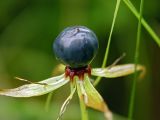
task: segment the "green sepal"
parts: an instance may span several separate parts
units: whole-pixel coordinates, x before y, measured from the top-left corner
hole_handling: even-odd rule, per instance
[[[135,72],[135,67],[137,72],[138,71],[141,71],[140,77],[143,77],[145,73],[145,71],[146,71],[144,66],[140,65],[136,65],[138,66],[136,68],[135,66],[135,64],[121,64],[123,65],[118,65],[112,66],[105,68],[93,68],[91,74],[95,76],[110,78],[113,78],[125,76],[131,74]]]
[[[21,86],[16,88],[10,89],[0,89],[0,95],[2,95],[14,97],[28,97],[39,96],[50,92],[56,89],[57,89],[65,84],[69,82],[69,80],[65,78],[64,74],[59,76],[48,78],[50,79],[47,79],[37,83],[27,84]]]
[[[88,75],[89,74],[85,74],[83,82],[82,80],[77,81],[77,87],[79,98],[84,101],[84,102],[86,106],[97,110],[103,112],[105,117],[106,117],[107,120],[112,120],[112,113],[108,108],[106,104],[101,96],[98,92],[93,86],[90,81],[90,79]],[[80,85],[81,83],[82,85],[82,86]]]

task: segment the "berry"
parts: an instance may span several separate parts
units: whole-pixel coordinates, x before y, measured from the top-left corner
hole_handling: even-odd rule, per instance
[[[77,68],[84,67],[91,63],[91,62],[95,56],[97,52],[98,48],[98,41],[96,35],[89,29],[83,26],[72,26],[74,27],[69,27],[63,30],[58,36],[54,42],[53,46],[56,57],[59,60],[66,65],[71,67],[72,68]]]

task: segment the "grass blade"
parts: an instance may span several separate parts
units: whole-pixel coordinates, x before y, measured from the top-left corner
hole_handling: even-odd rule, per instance
[[[106,65],[108,57],[110,47],[111,39],[114,27],[116,19],[120,4],[121,0],[117,0],[115,9],[113,18],[112,23],[112,24],[109,36],[108,41],[108,42],[105,54],[102,65],[102,67],[103,69]],[[97,77],[97,78],[94,83],[94,87],[95,86],[100,82],[101,78],[102,77]]]
[[[148,24],[143,17],[141,20],[141,22],[144,27],[148,32],[154,40],[158,45],[160,48],[160,39],[150,26]],[[138,20],[140,17],[140,15],[132,3],[128,0],[123,0],[123,1],[131,11],[136,17]]]
[[[134,75],[134,79],[131,92],[131,96],[130,100],[129,111],[128,116],[129,120],[132,120],[133,118],[134,104],[136,89],[136,83],[137,75],[136,70],[137,72],[136,68],[138,63],[139,55],[140,40],[141,34],[141,23],[143,10],[143,6],[144,0],[141,0],[140,5],[140,13],[138,25],[137,32],[137,37],[136,44],[135,55],[134,59],[135,63],[135,70],[134,68],[135,72]]]

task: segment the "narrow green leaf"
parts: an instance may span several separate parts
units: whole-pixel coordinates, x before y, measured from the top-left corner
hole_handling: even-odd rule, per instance
[[[115,9],[113,18],[110,32],[108,40],[108,43],[106,48],[105,55],[103,60],[102,67],[103,68],[106,66],[108,58],[109,51],[111,42],[112,35],[115,23],[117,16],[117,15],[121,1],[122,0],[117,0]],[[95,85],[96,85],[100,82],[101,78],[102,77],[97,77],[97,79],[95,81]]]
[[[41,84],[36,83],[38,84],[34,83],[36,84],[32,83],[34,84],[28,84],[12,89],[1,89],[0,91],[0,95],[2,95],[14,97],[26,97],[39,96],[45,94],[54,90],[62,86],[68,82],[70,81],[66,79],[65,80],[64,74],[56,77],[54,77],[50,78],[42,81],[38,83],[40,83]],[[42,85],[44,83],[47,85]]]
[[[141,0],[140,5],[140,15],[138,19],[139,19],[137,31],[137,38],[136,43],[135,56],[135,60],[134,58],[135,62],[135,67],[134,71],[135,69],[134,78],[134,82],[133,80],[131,95],[129,109],[128,116],[129,120],[132,120],[133,118],[134,104],[135,99],[136,87],[137,73],[136,74],[137,69],[136,68],[138,63],[139,55],[140,40],[142,39],[140,39],[141,35],[141,23],[142,19],[143,7],[144,0]]]
[[[131,74],[135,72],[135,64],[124,64],[120,65],[116,65],[111,67],[103,68],[96,68],[92,69],[92,73],[91,74],[95,76],[97,76],[109,78],[113,78],[125,76]],[[143,77],[145,73],[145,67],[141,65],[137,65],[136,69],[137,71],[141,71],[140,77]]]
[[[160,38],[159,37],[149,25],[143,17],[141,21],[141,22],[145,29],[146,29],[153,39],[158,45],[160,48]],[[140,15],[135,7],[131,2],[130,0],[123,0],[123,1],[127,6],[130,10],[136,17],[138,20],[140,17]]]

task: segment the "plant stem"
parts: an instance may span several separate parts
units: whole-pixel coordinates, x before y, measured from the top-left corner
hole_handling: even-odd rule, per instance
[[[109,52],[111,40],[112,35],[115,23],[116,19],[120,4],[121,0],[117,0],[115,9],[113,18],[110,32],[108,40],[108,42],[105,54],[102,65],[102,69],[103,68],[106,66]],[[98,85],[99,81],[100,83],[101,77],[97,77],[97,78],[94,83],[94,86]]]
[[[154,40],[158,45],[160,48],[160,39],[150,26],[148,24],[143,17],[141,20],[141,22],[144,27],[148,32]],[[123,1],[131,11],[136,17],[138,20],[140,17],[140,15],[134,6],[130,1],[131,0],[123,0]]]
[[[49,108],[51,101],[53,93],[54,92],[50,92],[47,97],[45,105],[45,109],[47,113],[49,110]]]
[[[143,10],[143,6],[144,0],[141,0],[140,5],[140,13],[138,25],[137,32],[137,37],[136,44],[135,55],[134,59],[135,63],[135,70],[133,83],[132,87],[131,96],[129,109],[129,113],[128,116],[129,120],[132,120],[133,118],[134,104],[135,99],[136,87],[137,76],[136,69],[138,63],[139,55],[140,40],[141,34],[141,23]]]
[[[88,120],[88,115],[84,101],[79,98],[80,103],[81,113],[82,120]]]

